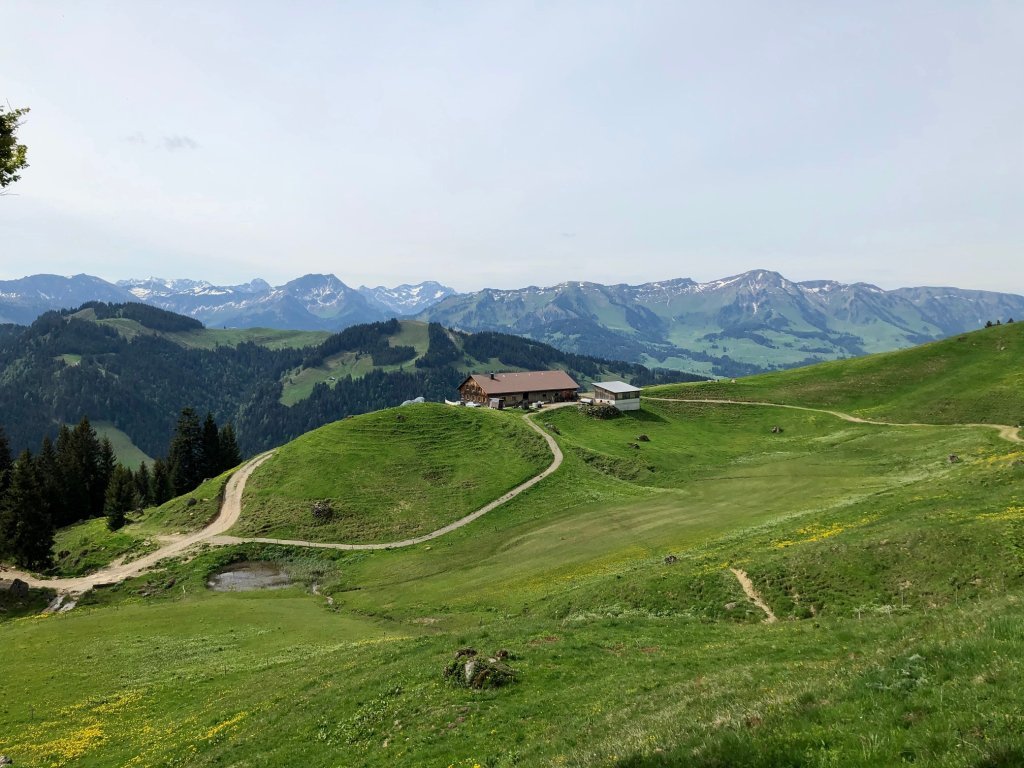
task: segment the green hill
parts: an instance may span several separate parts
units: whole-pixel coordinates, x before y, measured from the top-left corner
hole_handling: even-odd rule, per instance
[[[986,422],[1016,425],[1024,423],[1024,322],[992,327],[904,350],[741,379],[653,388],[646,393],[658,397],[685,397],[767,401],[848,411],[860,416],[893,421],[917,421],[940,424]]]
[[[122,584],[92,591],[74,611],[46,618],[0,619],[0,750],[21,765],[333,765],[554,766],[745,768],[916,765],[995,768],[1024,763],[1018,701],[1024,675],[1024,448],[980,427],[945,425],[922,427],[851,423],[826,413],[753,405],[650,401],[640,411],[602,422],[569,407],[539,413],[566,455],[557,472],[476,521],[426,544],[392,550],[345,552],[252,543],[207,547]],[[546,461],[518,415],[426,406],[384,411],[334,424],[289,444],[253,475],[239,527],[303,532],[311,498],[359,499],[339,520],[338,542],[353,541],[368,520],[399,530],[418,530],[459,515],[463,482],[483,483],[518,461],[491,490],[496,495]],[[970,421],[1003,420],[984,393],[1012,381],[1018,366],[996,346],[1018,349],[1017,327],[1004,327],[955,340],[921,349],[738,382],[667,388],[661,394],[702,397],[737,389],[750,399],[877,413],[897,421],[925,421],[928,404],[941,395]],[[473,690],[451,684],[442,672],[466,646],[488,656],[506,648],[517,680],[507,687]],[[243,560],[263,560],[291,574],[292,587],[247,593],[216,593],[205,587],[210,574]],[[188,506],[178,500],[126,527],[177,523]],[[392,513],[405,494],[416,494],[434,519]],[[858,389],[853,376],[874,377],[873,400]],[[738,574],[747,578],[766,608],[748,599]],[[433,470],[449,471],[451,480],[429,484]],[[48,685],[56,669],[74,671]]]
[[[285,446],[253,476],[246,488],[244,517],[232,531],[235,535],[318,541],[383,542],[399,540],[433,531],[475,510],[542,470],[551,462],[551,454],[541,437],[524,424],[518,415],[482,409],[467,409],[427,403],[376,412],[330,424],[303,436]],[[315,519],[310,509],[317,500],[328,500],[334,513],[328,521]]]
[[[353,326],[338,334],[277,331],[205,329],[195,320],[142,304],[111,305],[93,302],[76,310],[45,313],[29,327],[0,332],[0,418],[15,451],[37,449],[44,435],[53,434],[60,423],[78,423],[83,415],[121,431],[125,440],[150,457],[164,454],[178,414],[185,407],[213,414],[218,423],[233,422],[242,452],[248,455],[276,446],[335,419],[397,405],[420,396],[436,402],[456,396],[458,385],[468,370],[515,370],[557,367],[571,371],[581,381],[608,375],[644,384],[692,379],[692,376],[564,353],[541,343],[502,334],[463,334],[431,324],[392,321]]]

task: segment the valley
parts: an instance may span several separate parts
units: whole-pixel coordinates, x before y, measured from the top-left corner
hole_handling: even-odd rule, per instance
[[[642,410],[602,422],[566,406],[529,417],[556,441],[564,459],[554,472],[490,512],[433,540],[394,549],[355,552],[238,540],[257,530],[342,542],[369,536],[360,520],[379,520],[386,531],[413,533],[441,525],[548,464],[551,455],[517,414],[416,404],[340,421],[289,444],[252,472],[227,541],[189,550],[119,584],[92,589],[67,613],[0,620],[6,659],[0,679],[0,753],[14,755],[18,765],[283,762],[316,765],[352,764],[650,766],[890,765],[904,762],[973,767],[1017,765],[1022,756],[1015,702],[1024,642],[1022,542],[1024,458],[1016,423],[998,418],[1021,404],[1003,355],[1024,341],[1024,326],[1003,326],[903,352],[746,379],[647,388]],[[456,650],[469,645],[487,654],[508,647],[516,682],[478,691],[449,685],[440,673]],[[289,574],[294,585],[270,591],[213,593],[206,578],[232,562],[271,562]],[[124,535],[179,533],[187,507],[178,500],[131,521]],[[478,465],[491,486],[471,489],[461,510],[448,496],[456,482],[429,486],[444,457],[454,476]],[[339,522],[315,523],[308,509],[321,496],[338,500]],[[418,518],[393,517],[397,498],[419,494]],[[41,684],[57,669],[65,670],[60,687]],[[193,495],[214,497],[223,477]],[[778,618],[772,624],[745,586]],[[530,459],[517,470],[503,452]],[[358,508],[343,509],[349,487]]]
[[[703,283],[684,277],[632,285],[575,281],[508,289],[485,288],[461,293],[437,282],[352,288],[333,274],[309,274],[275,287],[260,279],[237,285],[216,285],[200,280],[133,279],[110,283],[91,276],[32,275],[18,280],[0,281],[0,322],[30,323],[41,313],[98,301],[114,303],[139,302],[196,319],[221,333],[205,335],[221,344],[246,335],[237,329],[267,328],[301,332],[338,332],[350,326],[396,318],[438,323],[460,331],[513,333],[549,344],[559,350],[712,377],[732,377],[911,347],[982,327],[985,323],[1024,317],[1024,297],[1015,294],[944,287],[910,287],[887,290],[865,283],[842,283],[832,280],[793,281],[773,270],[757,269]],[[351,361],[337,361],[343,372],[355,363]]]

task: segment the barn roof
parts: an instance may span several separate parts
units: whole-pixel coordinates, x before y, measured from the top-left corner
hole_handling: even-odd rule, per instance
[[[578,389],[579,384],[565,372],[560,370],[485,374],[473,374],[462,383],[464,384],[471,379],[489,396],[514,393],[572,390]]]
[[[605,391],[617,394],[621,394],[637,392],[641,392],[641,388],[636,387],[621,381],[608,381],[606,382],[594,382],[593,385],[595,388],[599,388]]]

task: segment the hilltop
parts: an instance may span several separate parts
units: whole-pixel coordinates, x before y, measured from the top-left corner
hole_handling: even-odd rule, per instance
[[[984,422],[1018,425],[1024,422],[1024,323],[1014,323],[983,329],[901,351],[867,356],[852,360],[820,364],[786,372],[760,375],[736,380],[656,388],[648,394],[665,397],[718,398],[755,401],[764,401],[843,410],[864,417],[895,421],[919,421],[938,424]]]
[[[931,415],[994,422],[1000,391],[1018,367],[997,348],[1016,349],[1018,328],[1002,326],[915,350],[727,383],[658,388],[648,395],[706,400],[730,387],[760,400],[773,393],[805,411],[771,405],[647,399],[643,409],[604,422],[568,406],[531,417],[556,440],[564,459],[553,474],[469,524],[426,542],[364,552],[242,541],[254,531],[307,536],[322,545],[366,536],[368,523],[400,535],[442,525],[479,502],[483,482],[496,495],[543,463],[520,414],[413,405],[348,419],[295,440],[253,470],[235,528],[203,547],[116,586],[92,590],[73,611],[44,620],[0,621],[6,662],[0,664],[0,750],[21,765],[49,765],[75,744],[77,758],[99,766],[182,761],[195,765],[256,761],[310,765],[606,766],[610,768],[930,765],[982,768],[1018,765],[1024,757],[1013,713],[1024,677],[1024,570],[1021,565],[1023,447],[992,429],[952,424],[923,427],[849,422],[817,407],[860,406],[898,422],[926,420],[923,409],[943,387],[949,406]],[[471,690],[441,675],[467,646],[485,659],[504,648],[516,680],[506,687]],[[197,505],[178,500],[133,520],[123,532],[144,550],[147,535],[191,529],[184,516],[215,498],[221,478],[196,491]],[[282,572],[293,582],[284,588],[246,593],[213,593],[209,577],[249,559]],[[342,500],[350,487],[353,501],[327,529],[309,523],[307,506],[317,495]],[[41,684],[61,664],[76,670],[58,686]],[[870,400],[855,385],[861,374],[877,382]],[[428,475],[435,462],[451,478],[432,487]],[[938,389],[915,396],[915,379]]]
[[[457,385],[468,371],[558,367],[572,371],[582,383],[600,375],[624,378],[643,384],[699,378],[560,352],[539,342],[498,334],[463,334],[413,321],[389,321],[350,327],[339,334],[258,329],[210,329],[193,319],[139,303],[110,304],[94,302],[78,308],[44,314],[30,326],[0,326],[0,412],[14,449],[37,448],[44,434],[52,434],[60,423],[77,423],[85,414],[112,435],[124,461],[163,455],[182,407],[212,412],[219,423],[234,422],[243,452],[252,455],[344,416],[375,410],[421,396],[437,401],[455,396]]]

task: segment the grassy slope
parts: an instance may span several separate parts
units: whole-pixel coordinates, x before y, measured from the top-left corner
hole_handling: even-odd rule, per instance
[[[374,366],[372,356],[353,352],[345,352],[327,358],[321,366],[300,369],[287,374],[284,380],[281,402],[286,405],[292,405],[308,397],[317,383],[325,383],[333,387],[337,380],[349,376],[360,378],[376,368],[390,372],[413,366],[416,360],[427,352],[429,346],[427,324],[423,322],[400,320],[401,330],[389,339],[389,346],[412,346],[416,351],[416,357],[399,365]]]
[[[205,328],[193,331],[164,332],[151,329],[134,320],[123,318],[95,319],[95,312],[91,309],[86,309],[74,315],[83,319],[93,320],[99,324],[114,328],[127,339],[140,335],[155,335],[164,337],[184,347],[204,349],[213,349],[219,346],[237,346],[242,343],[250,342],[273,349],[298,348],[319,344],[332,334],[325,331],[302,331],[259,328],[231,329]]]
[[[1014,465],[1024,454],[986,430],[953,427],[897,428],[849,424],[824,415],[748,407],[650,403],[642,413],[606,423],[591,422],[568,409],[540,416],[557,425],[567,458],[557,474],[484,518],[427,546],[377,553],[333,553],[270,547],[215,551],[90,597],[89,606],[58,617],[0,623],[5,662],[0,662],[0,748],[20,765],[165,763],[346,765],[803,766],[943,765],[976,768],[1022,764],[1018,691],[1024,682],[1024,467]],[[308,585],[317,580],[334,598],[333,610],[299,588],[247,595],[214,595],[202,589],[206,574],[231,558],[276,558]],[[456,647],[515,650],[522,681],[510,688],[473,694],[446,686],[438,674]],[[727,565],[744,568],[783,621],[769,627],[745,600]],[[71,670],[57,686],[39,684],[56,668]],[[961,406],[972,422],[992,415]],[[952,451],[965,459],[954,466],[942,461]],[[671,567],[661,561],[670,552],[681,559]],[[652,440],[630,448],[640,432]]]
[[[443,405],[423,404],[362,415],[320,428],[285,446],[253,476],[246,488],[246,514],[232,532],[237,534],[343,542],[391,541],[428,532],[472,512],[544,468],[552,460],[544,442],[515,415],[480,409],[454,409]],[[336,516],[329,522],[316,522],[309,511],[313,500],[330,499]]]
[[[138,469],[139,465],[143,462],[152,465],[153,459],[135,444],[128,435],[109,422],[99,421],[92,424],[99,437],[107,437],[112,443],[118,462],[134,470]]]
[[[976,421],[1018,425],[1024,421],[1024,322],[976,331],[911,349],[822,364],[796,370],[749,377],[732,383],[727,381],[651,388],[648,394],[671,397],[699,397],[770,401],[845,410],[873,418],[934,423],[961,423]]]

